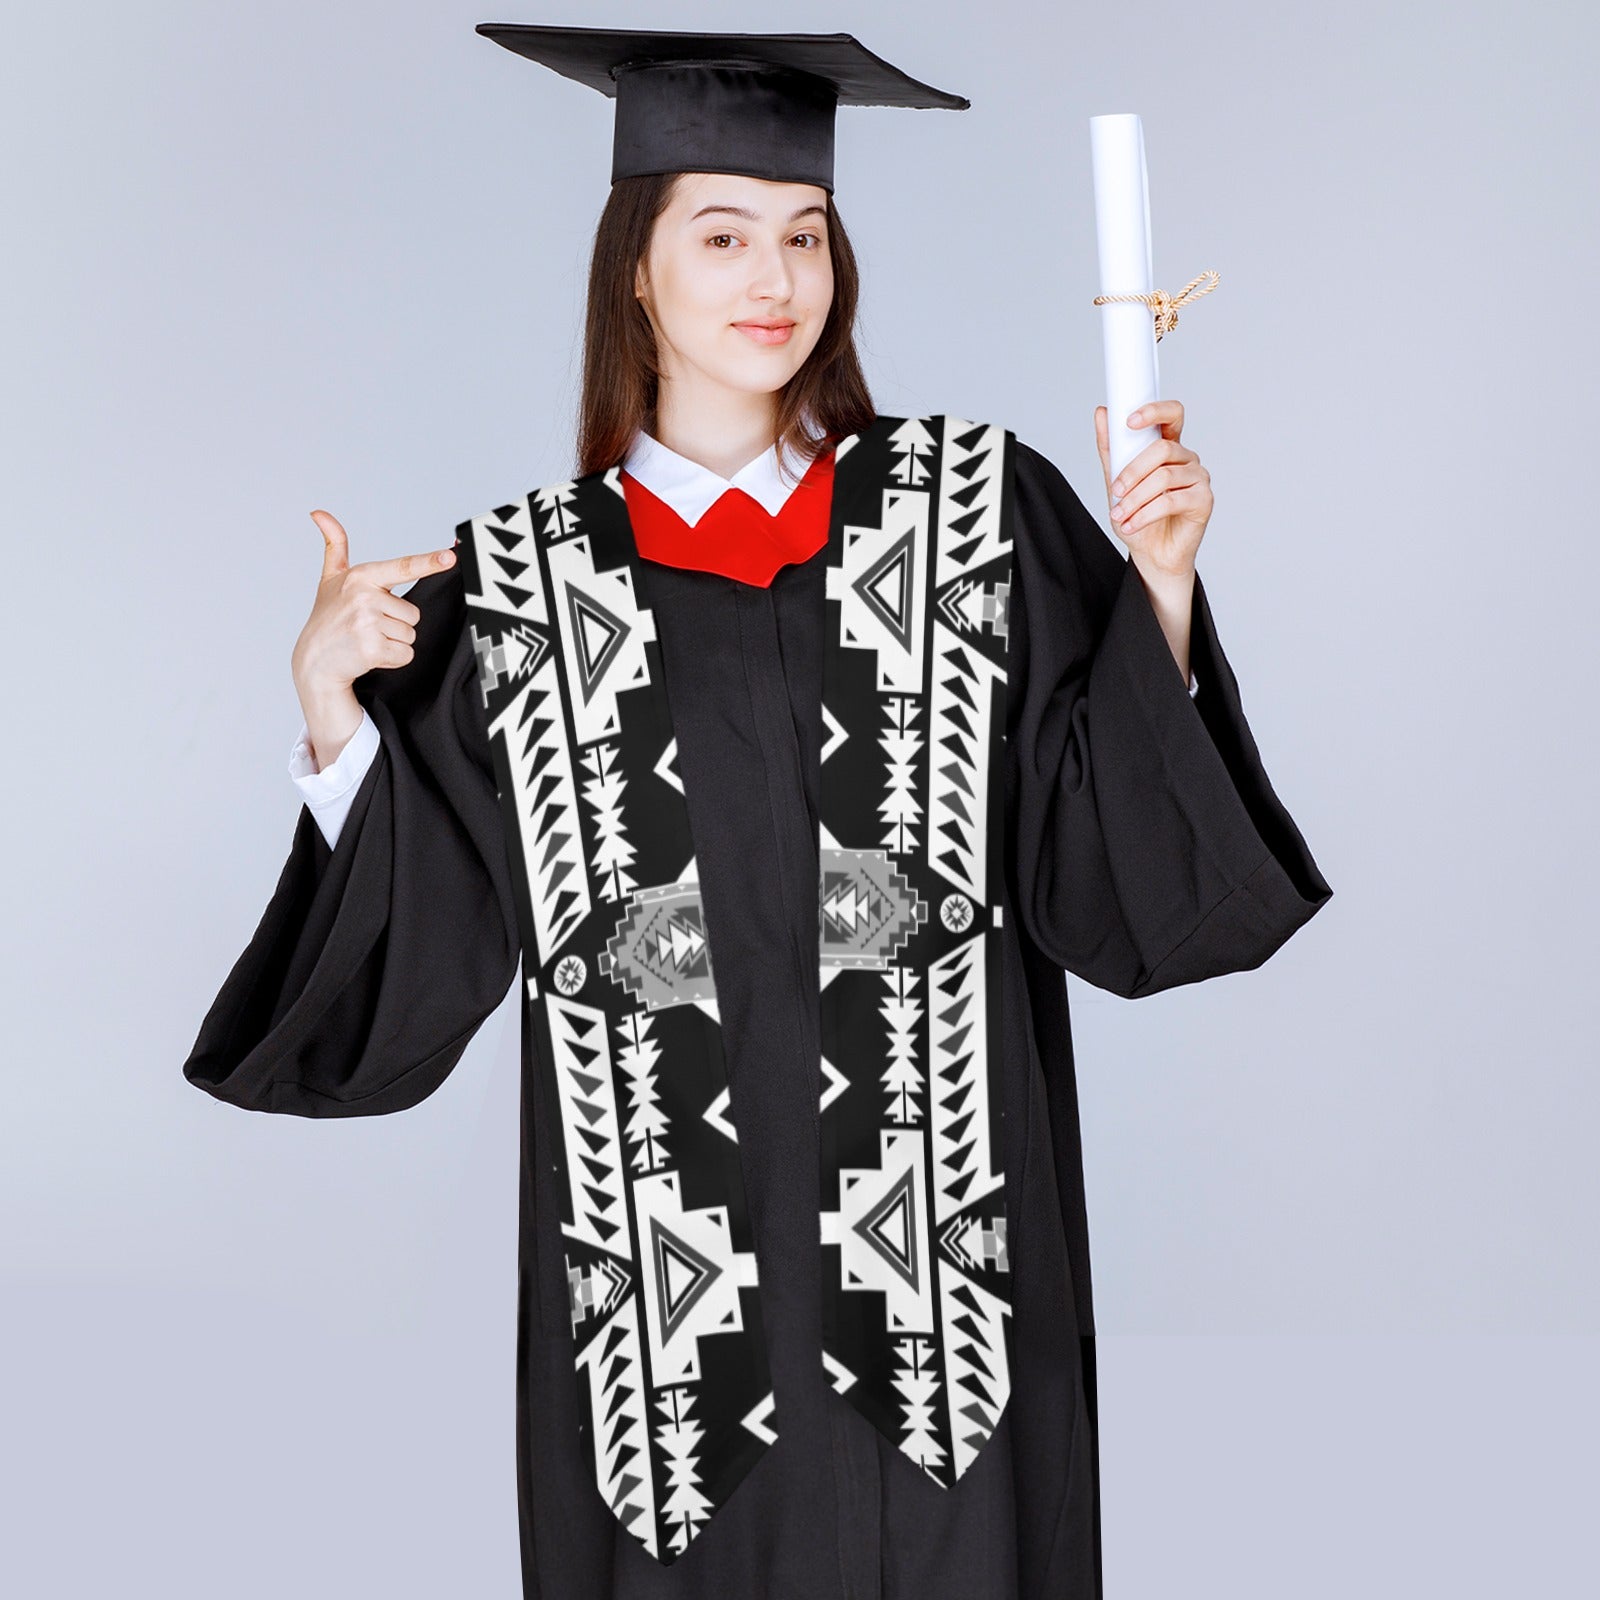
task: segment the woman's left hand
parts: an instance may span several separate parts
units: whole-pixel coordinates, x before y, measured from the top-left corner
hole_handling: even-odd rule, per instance
[[[1185,409],[1177,400],[1156,400],[1130,414],[1129,426],[1160,425],[1161,437],[1143,449],[1111,480],[1106,406],[1096,407],[1095,424],[1113,529],[1144,566],[1173,577],[1188,576],[1194,570],[1198,548],[1213,509],[1210,475],[1194,451],[1180,444]]]

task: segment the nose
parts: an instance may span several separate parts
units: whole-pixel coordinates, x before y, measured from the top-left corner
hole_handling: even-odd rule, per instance
[[[781,304],[789,299],[793,291],[793,271],[782,245],[764,246],[750,258],[753,264],[749,289],[752,298],[774,300]]]

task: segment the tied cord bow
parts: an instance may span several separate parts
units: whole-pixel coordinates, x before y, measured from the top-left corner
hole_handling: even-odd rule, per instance
[[[1145,294],[1129,294],[1097,295],[1093,301],[1096,306],[1116,302],[1138,302],[1150,305],[1155,315],[1156,337],[1158,341],[1178,324],[1178,308],[1212,291],[1220,281],[1216,271],[1208,269],[1189,281],[1174,297],[1159,289]]]

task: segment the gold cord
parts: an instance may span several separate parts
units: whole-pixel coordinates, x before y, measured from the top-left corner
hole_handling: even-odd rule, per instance
[[[1101,305],[1116,302],[1137,302],[1149,305],[1155,313],[1156,337],[1158,341],[1178,323],[1178,307],[1194,301],[1213,290],[1219,281],[1219,276],[1215,271],[1208,269],[1189,281],[1176,296],[1170,296],[1164,291],[1158,290],[1145,294],[1096,295],[1092,304]],[[1198,288],[1208,277],[1211,281]]]

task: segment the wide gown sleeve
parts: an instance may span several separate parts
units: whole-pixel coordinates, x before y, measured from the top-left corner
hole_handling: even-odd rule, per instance
[[[1332,894],[1296,825],[1268,781],[1198,573],[1194,585],[1191,656],[1200,691],[1191,699],[1136,566],[1104,532],[1050,460],[1017,441],[1008,679],[1008,870],[1019,919],[1032,943],[1052,962],[1106,991],[1131,999],[1264,963]]]
[[[376,669],[356,681],[354,691],[377,726],[381,742],[331,850],[308,807],[301,807],[288,859],[260,924],[214,1000],[183,1070],[187,1080],[219,1099],[245,1109],[318,1117],[376,1115],[407,1109],[430,1095],[452,1070],[476,1029],[501,1003],[516,972],[520,943],[506,848],[459,564],[416,581],[405,595],[421,609],[412,661],[402,668]]]

